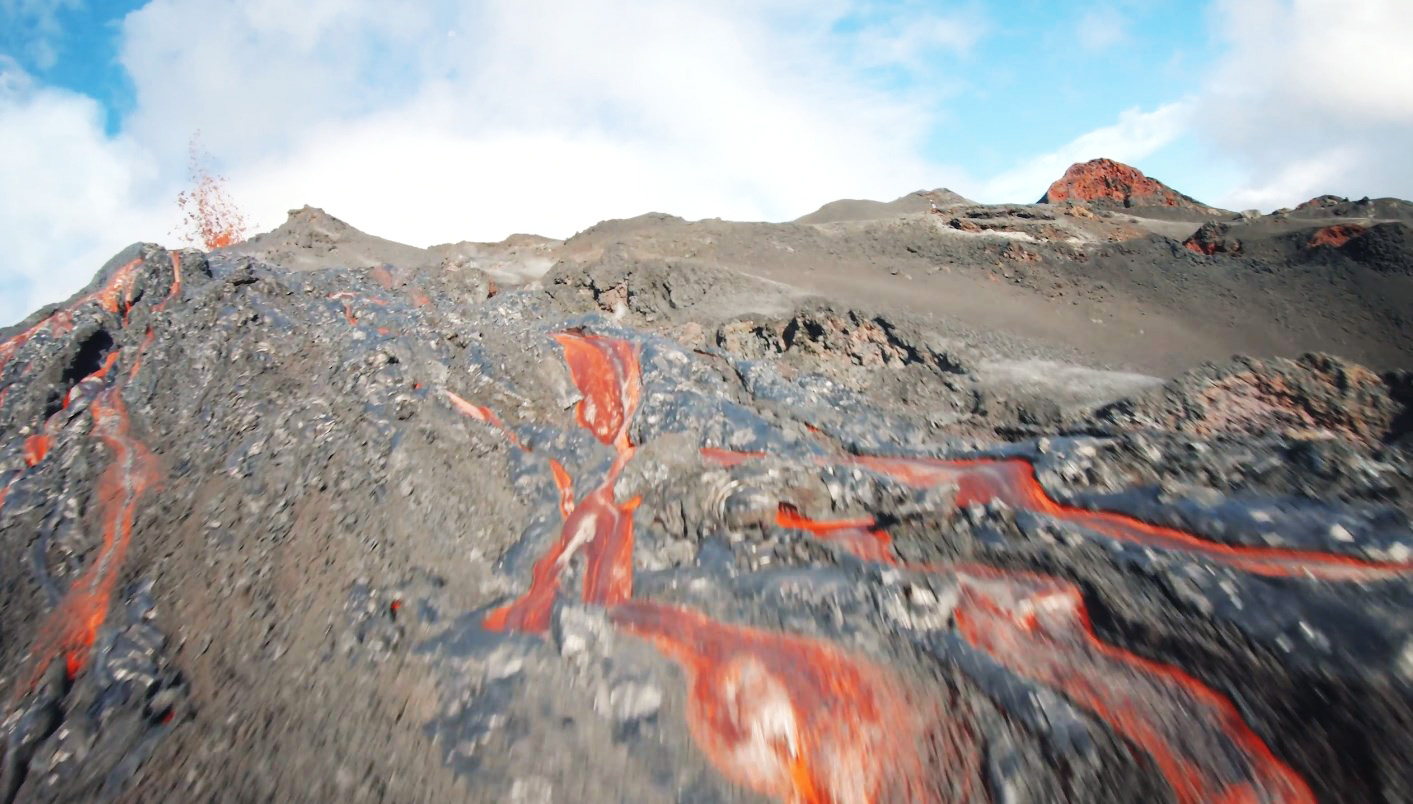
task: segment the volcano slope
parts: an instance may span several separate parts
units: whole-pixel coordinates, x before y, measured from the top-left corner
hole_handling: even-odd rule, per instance
[[[448,246],[432,259],[358,267],[286,266],[258,254],[129,248],[73,298],[0,335],[0,685],[6,700],[0,782],[4,800],[781,801],[1406,801],[1413,797],[1413,412],[1413,378],[1318,354],[1209,364],[1167,381],[1060,361],[1066,349],[824,298],[702,258],[645,254],[689,225],[662,218],[605,224],[572,240]],[[511,277],[517,254],[559,262],[528,285],[503,286],[474,266],[489,253]],[[898,227],[952,225],[929,210],[889,222]],[[1032,207],[998,212],[1017,226]]]

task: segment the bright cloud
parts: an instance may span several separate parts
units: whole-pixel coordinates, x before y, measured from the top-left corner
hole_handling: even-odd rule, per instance
[[[0,166],[0,183],[39,187],[54,202],[33,206],[25,219],[0,222],[0,240],[25,246],[11,253],[17,272],[45,282],[0,308],[1,321],[79,287],[103,260],[74,250],[73,230],[86,229],[95,249],[117,250],[100,237],[166,240],[177,219],[173,199],[185,176],[186,143],[196,129],[249,219],[264,229],[280,223],[286,210],[309,202],[379,235],[421,245],[463,239],[498,239],[516,230],[564,236],[606,218],[658,210],[691,217],[790,219],[838,196],[887,197],[943,182],[947,171],[923,157],[921,143],[937,110],[923,98],[881,88],[858,72],[851,38],[834,27],[859,5],[845,0],[669,0],[654,2],[515,0],[416,2],[409,0],[155,0],[123,20],[120,61],[135,83],[136,107],[114,140],[102,137],[91,101],[39,92],[2,100],[8,133],[29,143],[29,158],[10,158]],[[961,48],[970,40],[959,22],[935,12],[919,12],[891,30],[896,46],[884,59],[901,64],[926,48]],[[64,209],[54,205],[80,190],[100,196]],[[40,220],[64,230],[42,240],[30,234]],[[11,193],[7,203],[29,203]]]
[[[85,283],[101,265],[142,231],[154,238],[162,234],[166,216],[153,210],[152,195],[156,170],[143,149],[125,137],[110,139],[103,132],[103,112],[97,103],[80,95],[37,87],[15,64],[0,57],[0,187],[0,241],[5,245],[0,254],[0,322],[15,321],[44,304],[64,298]]]
[[[1126,17],[1117,9],[1110,6],[1094,6],[1085,11],[1081,16],[1076,26],[1075,37],[1078,42],[1087,49],[1097,51],[1109,48],[1126,40],[1128,36]]]
[[[1408,194],[1413,184],[1413,161],[1406,156],[1413,137],[1413,60],[1413,4],[1403,0],[1363,0],[1357,4],[1328,0],[1223,0],[1214,7],[1212,28],[1227,41],[1228,53],[1204,88],[1197,115],[1198,129],[1214,149],[1246,167],[1223,202],[1233,208],[1289,206],[1324,192],[1350,196]]]
[[[116,135],[105,135],[99,106],[86,97],[37,85],[13,61],[0,61],[0,232],[0,320],[8,322],[81,286],[107,257],[133,239],[168,242],[180,219],[173,199],[186,180],[186,144],[197,129],[238,203],[258,229],[276,226],[289,208],[314,203],[370,232],[419,245],[464,239],[498,239],[516,230],[563,236],[602,220],[656,210],[691,217],[788,220],[840,196],[888,199],[921,187],[948,186],[985,201],[1032,201],[1071,163],[1102,156],[1139,164],[1206,147],[1208,159],[1201,197],[1234,208],[1287,206],[1321,192],[1410,195],[1413,172],[1406,145],[1413,137],[1413,4],[1400,0],[1218,0],[1209,10],[1210,30],[1226,45],[1223,57],[1193,75],[1191,89],[1178,98],[1156,98],[995,176],[966,178],[967,149],[936,142],[959,92],[1003,91],[1018,73],[1003,64],[971,63],[990,41],[1019,41],[979,13],[979,4],[896,0],[363,0],[153,0],[122,20],[119,60],[133,84],[135,104]],[[1072,44],[1102,50],[1138,36],[1144,5],[1136,0],[1105,0],[1077,15]],[[47,47],[58,19],[82,0],[0,0],[0,21],[30,24],[29,46]]]

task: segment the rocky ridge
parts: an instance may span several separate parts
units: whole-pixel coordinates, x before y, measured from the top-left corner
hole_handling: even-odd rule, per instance
[[[812,224],[693,223],[663,215],[605,223],[567,239],[455,245],[377,262],[378,244],[307,209],[261,245],[206,254],[132,246],[73,298],[0,333],[0,552],[0,686],[7,694],[0,790],[5,799],[431,800],[1402,801],[1413,795],[1406,755],[1413,749],[1413,383],[1403,369],[1366,367],[1328,354],[1224,358],[1169,379],[1078,362],[1064,349],[911,311],[879,291],[872,304],[814,293],[785,268],[826,255],[871,254],[879,275],[994,277],[1054,303],[1075,288],[1054,275],[1063,265],[1136,281],[1157,252],[1177,271],[1242,273],[1333,266],[1390,293],[1404,241],[1380,235],[1376,264],[1345,255],[1382,226],[1401,232],[1396,205],[1342,246],[1309,240],[1342,218],[1224,220],[1241,250],[1201,254],[1106,205],[955,205],[941,211]]]

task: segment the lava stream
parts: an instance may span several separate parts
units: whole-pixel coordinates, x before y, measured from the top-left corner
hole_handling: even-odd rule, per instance
[[[113,454],[113,460],[99,480],[98,495],[103,518],[103,537],[98,551],[81,575],[74,580],[58,605],[40,625],[30,655],[31,671],[23,678],[17,696],[33,688],[53,661],[63,655],[68,676],[75,677],[86,662],[89,651],[107,615],[112,595],[130,540],[137,505],[145,492],[159,480],[156,459],[144,445],[130,435],[128,416],[117,385],[110,387],[96,397],[90,408],[94,423],[94,431]]]
[[[1066,521],[1116,540],[1162,550],[1200,554],[1209,560],[1254,574],[1270,577],[1309,577],[1329,581],[1371,580],[1413,573],[1413,562],[1382,562],[1314,550],[1287,548],[1226,545],[1178,528],[1154,525],[1124,514],[1090,510],[1055,501],[1039,482],[1029,461],[1020,458],[947,460],[927,458],[850,456],[845,460],[918,488],[956,485],[955,505],[963,506],[1001,501],[1010,507]],[[700,449],[703,459],[726,468],[764,456],[708,447]]]
[[[599,440],[614,447],[617,455],[601,484],[575,503],[571,478],[558,461],[549,463],[560,495],[560,509],[564,520],[559,538],[533,566],[528,591],[512,602],[489,612],[482,621],[487,630],[541,633],[547,631],[562,571],[578,550],[583,549],[587,559],[582,599],[590,604],[611,605],[629,600],[632,595],[633,513],[641,500],[637,497],[621,504],[614,499],[613,487],[634,452],[627,432],[641,392],[637,354],[632,344],[622,340],[578,333],[557,333],[553,337],[563,350],[572,376],[583,397],[576,407],[576,420]],[[505,430],[512,443],[528,451],[492,411],[446,391],[446,396],[462,414]]]
[[[961,592],[952,616],[959,636],[1013,672],[1056,689],[1148,754],[1180,802],[1309,802],[1315,799],[1303,779],[1277,758],[1245,722],[1229,700],[1181,670],[1102,642],[1094,633],[1080,590],[1069,582],[1047,576],[970,564],[908,565],[895,561],[882,538],[867,539],[875,533],[872,518],[828,521],[810,520],[783,503],[775,520],[780,526],[809,532],[820,539],[839,543],[858,557],[907,569],[955,577]],[[861,463],[917,485],[958,482],[958,504],[967,504],[990,494],[993,475],[979,473],[957,476],[955,467],[890,459],[860,459]]]
[[[964,799],[978,766],[976,742],[953,727],[934,694],[914,694],[882,666],[849,655],[825,641],[719,623],[692,609],[634,600],[609,609],[609,617],[617,626],[646,639],[685,669],[687,677],[687,719],[693,738],[716,766],[731,779],[762,794],[793,802],[898,800],[939,801],[945,797],[936,785],[952,777]],[[924,756],[928,749],[942,756]]]
[[[965,506],[999,501],[1016,508],[1070,522],[1113,539],[1152,548],[1191,553],[1246,572],[1271,577],[1310,577],[1333,581],[1358,580],[1392,576],[1413,571],[1413,562],[1379,562],[1313,550],[1225,545],[1177,528],[1153,525],[1127,515],[1085,509],[1055,501],[1037,480],[1033,466],[1023,459],[981,459],[948,461],[922,458],[895,458],[858,456],[852,462],[913,486],[923,487],[956,484],[955,505]]]
[[[157,460],[144,444],[131,436],[129,419],[118,383],[99,391],[89,408],[94,432],[114,457],[99,479],[97,493],[104,523],[101,544],[83,572],[71,584],[60,602],[39,625],[29,656],[31,668],[16,690],[16,698],[33,689],[53,661],[63,655],[68,678],[74,678],[87,662],[88,654],[106,617],[131,537],[136,508],[146,490],[160,481]],[[109,312],[126,316],[131,307],[137,268],[143,261],[136,258],[118,269],[103,288],[78,300],[69,310],[94,299]],[[42,461],[48,451],[48,434],[30,437],[25,446],[26,464],[31,467]],[[170,254],[173,275],[167,296],[152,309],[158,312],[181,291],[180,255]],[[120,355],[116,350],[109,353],[101,367],[75,385],[104,381]],[[150,326],[126,379],[130,381],[137,375],[143,355],[154,337]],[[63,405],[68,407],[74,388],[65,394]]]
[[[984,651],[1013,672],[1059,690],[1070,700],[1089,711],[1148,754],[1180,802],[1314,802],[1314,796],[1301,777],[1274,756],[1227,699],[1179,669],[1143,658],[1100,641],[1094,633],[1079,589],[1071,583],[1037,574],[1010,572],[984,566],[962,565],[953,568],[962,593],[953,614],[958,632],[967,642]]]
[[[553,336],[564,352],[565,360],[583,397],[576,406],[576,420],[603,443],[611,445],[621,454],[632,449],[628,437],[628,428],[641,394],[640,369],[635,348],[629,341],[588,334],[565,332]]]
[[[844,520],[819,521],[806,518],[789,503],[780,503],[776,516],[776,524],[786,528],[806,530],[822,541],[838,544],[849,553],[862,560],[890,564],[896,563],[890,551],[891,538],[887,532],[875,527],[876,523],[872,517]]]

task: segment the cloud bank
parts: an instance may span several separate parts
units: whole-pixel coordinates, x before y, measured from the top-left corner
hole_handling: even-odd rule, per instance
[[[573,4],[543,0],[154,0],[122,21],[119,59],[135,88],[135,105],[115,135],[105,134],[100,107],[90,98],[38,85],[15,62],[0,58],[0,277],[0,322],[9,322],[80,287],[109,255],[136,238],[174,244],[179,217],[174,198],[186,181],[186,144],[197,129],[240,206],[258,229],[278,225],[290,207],[311,203],[378,235],[420,245],[464,239],[499,239],[517,230],[563,237],[602,219],[657,210],[689,217],[788,220],[841,196],[889,199],[915,189],[945,185],[986,201],[1032,201],[1073,161],[1105,156],[1138,164],[1188,149],[1234,171],[1222,173],[1208,202],[1235,208],[1288,206],[1318,193],[1413,195],[1413,162],[1405,154],[1413,132],[1412,5],[1402,0],[1217,0],[1204,19],[1224,54],[1195,74],[1189,95],[1125,111],[1091,131],[994,176],[968,175],[965,153],[940,153],[932,137],[948,112],[946,86],[985,80],[986,64],[973,77],[938,75],[939,54],[966,55],[995,28],[975,6],[865,0],[582,0]],[[0,18],[25,19],[50,36],[54,11],[78,0],[0,0]],[[1102,4],[1080,22],[1092,37],[1078,46],[1103,49],[1126,36],[1124,18]]]
[[[938,13],[872,14],[866,32],[840,33],[836,25],[857,10],[857,3],[799,0],[662,2],[503,0],[476,3],[351,0],[154,0],[123,21],[120,61],[134,82],[137,104],[116,138],[105,137],[92,100],[36,88],[13,62],[4,67],[4,82],[15,86],[0,96],[0,135],[27,146],[0,161],[0,183],[43,188],[39,199],[6,195],[25,214],[0,221],[0,240],[10,246],[9,284],[0,320],[10,320],[81,285],[108,253],[137,238],[172,241],[189,137],[198,129],[237,202],[261,229],[279,224],[290,207],[312,203],[380,235],[420,245],[463,239],[497,239],[523,229],[563,237],[603,219],[657,210],[693,217],[791,219],[836,196],[893,197],[949,174],[920,147],[936,110],[926,97],[883,86],[860,71],[855,38],[865,34],[894,44],[870,58],[906,73],[920,48],[966,48],[971,40],[963,23]],[[36,227],[52,227],[52,236],[34,237]]]

